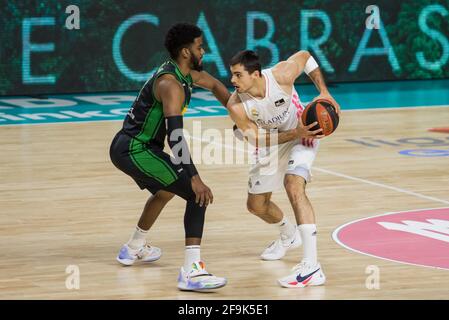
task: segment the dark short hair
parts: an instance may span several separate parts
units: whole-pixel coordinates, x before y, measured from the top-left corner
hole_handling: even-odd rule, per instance
[[[257,53],[251,50],[245,50],[238,52],[230,61],[230,66],[233,66],[239,64],[243,65],[245,70],[249,72],[251,74],[255,71],[259,71],[260,74],[261,72],[261,65],[259,59],[259,57]]]
[[[202,31],[198,26],[187,23],[178,23],[169,29],[166,35],[164,44],[169,53],[171,58],[176,59],[178,56],[181,49],[187,47],[193,43],[195,38],[201,37]]]

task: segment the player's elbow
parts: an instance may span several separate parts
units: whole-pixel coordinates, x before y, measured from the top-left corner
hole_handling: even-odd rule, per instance
[[[298,56],[299,55],[303,58],[307,60],[310,56],[311,58],[311,55],[309,51],[305,50],[301,50],[298,52]]]
[[[297,52],[287,60],[299,67],[303,67],[311,56],[310,52],[306,50],[302,50]]]

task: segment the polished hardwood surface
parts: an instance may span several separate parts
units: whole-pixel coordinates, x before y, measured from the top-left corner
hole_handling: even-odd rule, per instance
[[[276,279],[287,274],[292,266],[298,262],[302,249],[291,250],[282,261],[266,262],[259,260],[259,254],[278,235],[276,230],[246,211],[247,165],[198,165],[201,175],[214,191],[215,201],[208,209],[202,249],[202,256],[211,272],[229,279],[228,285],[215,293],[205,294],[178,291],[176,287],[177,272],[184,259],[183,235],[184,202],[178,198],[170,202],[149,234],[149,241],[163,250],[163,257],[155,263],[122,267],[114,260],[119,248],[129,238],[149,193],[139,189],[130,178],[113,167],[108,155],[109,144],[122,122],[104,122],[0,127],[0,253],[0,299],[352,299],[447,299],[449,295],[449,271],[390,262],[348,251],[333,241],[330,235],[337,227],[350,221],[387,212],[449,206],[449,157],[424,158],[402,156],[397,151],[417,146],[401,147],[383,144],[378,147],[369,147],[347,140],[367,138],[389,141],[410,137],[431,137],[449,142],[447,134],[426,132],[429,127],[449,127],[449,108],[417,108],[398,110],[345,111],[337,131],[322,142],[315,164],[314,181],[308,187],[308,193],[317,214],[319,259],[327,277],[326,286],[301,289],[287,289],[277,286]],[[366,269],[370,264],[380,267],[380,290],[369,290],[365,287]],[[80,290],[66,289],[66,267],[74,264],[80,269]],[[231,120],[224,118],[201,118],[202,128],[228,129],[232,127]],[[335,175],[341,174],[406,190],[434,198],[430,199]],[[285,193],[279,192],[273,197],[292,221],[293,214]],[[185,127],[191,128],[193,119],[188,119]],[[439,149],[448,149],[447,144]]]

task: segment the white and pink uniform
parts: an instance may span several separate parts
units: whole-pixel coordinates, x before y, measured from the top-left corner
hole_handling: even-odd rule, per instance
[[[319,144],[319,140],[314,140],[314,147],[304,147],[299,139],[296,141],[292,141],[282,144],[270,147],[256,150],[249,173],[249,193],[257,194],[275,191],[282,188],[285,174],[290,174],[302,176],[306,181],[310,181],[311,175],[311,168],[317,152]],[[281,132],[296,128],[304,107],[301,102],[298,94],[293,86],[290,94],[286,93],[279,85],[274,77],[271,69],[263,69],[262,74],[266,82],[266,93],[264,99],[257,99],[247,93],[239,93],[238,95],[243,104],[248,118],[257,124],[258,128],[271,131],[277,131]]]

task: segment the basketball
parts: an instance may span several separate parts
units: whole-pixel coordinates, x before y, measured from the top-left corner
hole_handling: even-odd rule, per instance
[[[302,114],[301,118],[304,125],[309,125],[314,122],[318,122],[319,123],[310,130],[322,129],[322,134],[326,136],[330,135],[335,131],[338,126],[339,121],[339,117],[334,106],[329,101],[322,99],[314,101],[307,105]]]

